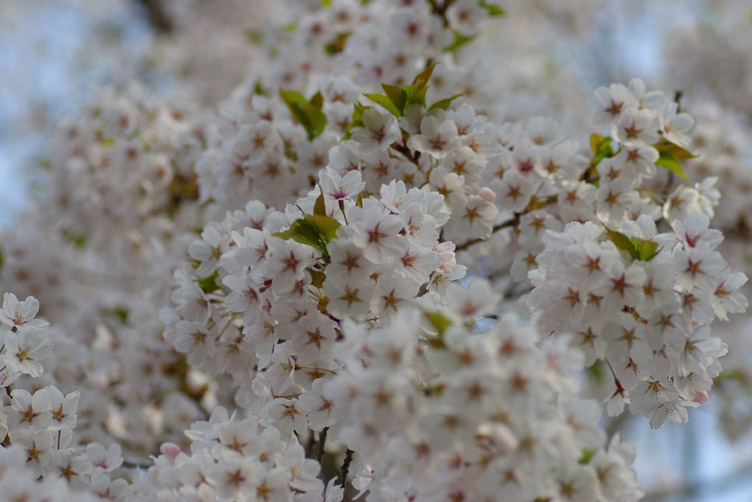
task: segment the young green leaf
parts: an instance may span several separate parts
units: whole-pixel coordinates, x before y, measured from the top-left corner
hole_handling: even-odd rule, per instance
[[[317,215],[326,216],[326,210],[324,197],[323,192],[319,186],[321,193],[317,198],[314,205],[314,214]]]
[[[592,153],[595,155],[598,153],[601,143],[604,137],[596,133],[594,133],[590,135],[590,140],[589,140]]]
[[[618,248],[627,252],[633,259],[637,259],[638,255],[636,250],[629,237],[620,232],[607,228],[606,230],[608,239],[612,241],[616,246]]]
[[[412,85],[419,91],[427,88],[434,69],[438,63],[434,62],[427,68],[417,75],[413,80]]]
[[[354,108],[352,116],[351,123],[347,127],[341,141],[347,140],[351,138],[351,131],[353,127],[363,127],[364,125],[362,118],[363,114],[367,108],[371,108],[361,104],[360,102],[356,101],[354,104]]]
[[[579,464],[583,465],[588,464],[593,457],[595,455],[596,451],[595,449],[584,449],[578,461]]]
[[[654,257],[657,253],[659,249],[659,245],[655,242],[647,239],[631,238],[630,240],[634,248],[637,255],[637,259],[641,261],[648,261]]]
[[[404,89],[396,86],[382,83],[382,88],[386,94],[399,111],[404,112],[404,109],[407,102],[407,95]]]
[[[437,331],[441,337],[447,329],[452,325],[451,320],[438,311],[430,312],[425,310],[424,315],[429,322]]]
[[[681,164],[678,159],[675,155],[672,150],[665,150],[663,151],[659,151],[660,156],[658,160],[656,160],[655,164],[661,166],[674,173],[681,177],[684,181],[689,182],[688,178],[683,171]]]
[[[505,16],[506,12],[500,6],[493,4],[488,4],[486,0],[479,0],[479,6],[487,10],[488,14],[492,17]]]
[[[330,56],[333,56],[342,52],[345,50],[348,39],[352,32],[343,32],[337,34],[330,42],[325,45],[324,49],[326,54]]]
[[[280,96],[287,106],[293,116],[307,131],[309,141],[311,141],[320,135],[324,130],[327,124],[327,120],[326,116],[321,110],[323,106],[323,98],[320,92],[313,96],[309,102],[303,95],[295,91],[281,89],[280,87],[279,92]]]
[[[379,94],[371,93],[367,93],[363,95],[380,105],[391,113],[398,118],[402,116],[402,109],[397,107],[395,104],[388,96]]]
[[[597,166],[603,158],[611,158],[614,154],[612,143],[612,139],[610,136],[604,137],[594,133],[590,138],[590,143],[591,149],[594,153],[594,157],[590,165],[593,166]]]
[[[319,250],[326,259],[328,256],[326,245],[336,238],[336,232],[340,225],[339,221],[327,216],[314,214],[312,215],[306,215],[302,218],[297,219],[286,231],[274,233],[274,236],[287,240],[291,239],[302,244],[311,246]]]
[[[457,30],[452,30],[454,35],[454,39],[452,43],[444,47],[442,50],[445,53],[454,51],[465,45],[475,39],[477,35],[470,36],[466,36]]]
[[[693,154],[684,148],[672,143],[668,141],[665,138],[652,146],[660,152],[666,151],[671,153],[674,157],[681,160],[686,159],[695,158],[698,156]]]
[[[218,271],[214,271],[212,274],[202,279],[196,281],[204,293],[208,294],[213,292],[219,289],[220,287],[216,282],[219,276]]]
[[[607,236],[618,248],[627,252],[633,259],[641,261],[648,261],[656,255],[659,249],[658,243],[654,242],[650,240],[632,237],[631,238],[622,233],[612,229],[606,228]]]
[[[464,93],[459,93],[447,98],[442,99],[433,103],[428,109],[429,113],[431,110],[438,109],[447,110],[453,101],[458,98],[464,95]]]

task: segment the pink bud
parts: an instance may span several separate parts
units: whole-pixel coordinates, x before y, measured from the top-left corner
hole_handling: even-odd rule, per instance
[[[695,396],[694,401],[698,403],[703,403],[708,400],[709,397],[707,392],[706,391],[696,390],[695,392]]]
[[[493,203],[496,197],[496,196],[495,192],[491,189],[487,187],[483,187],[478,191],[478,195],[486,202],[489,203]]]
[[[442,243],[434,247],[434,251],[438,253],[441,263],[440,267],[437,270],[440,275],[449,275],[456,265],[456,256],[453,250],[448,246]]]
[[[177,445],[173,443],[165,443],[160,446],[160,452],[170,459],[171,461],[175,459],[179,454],[184,451]]]

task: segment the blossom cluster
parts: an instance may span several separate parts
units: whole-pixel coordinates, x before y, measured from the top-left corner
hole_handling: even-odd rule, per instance
[[[362,492],[368,491],[368,500],[593,500],[634,501],[641,497],[631,465],[634,458],[634,448],[620,443],[617,436],[606,446],[605,434],[596,424],[600,411],[597,402],[572,400],[576,384],[572,372],[581,365],[581,354],[557,340],[542,341],[534,328],[521,323],[513,314],[504,315],[485,334],[471,331],[474,316],[444,309],[420,311],[404,308],[387,328],[368,329],[351,323],[344,327],[345,342],[336,349],[343,370],[323,386],[323,393],[332,403],[333,424],[328,437],[340,438],[354,454],[359,471],[355,484]],[[454,293],[469,294],[456,285]]]
[[[677,113],[677,103],[666,101],[660,93],[648,92],[635,80],[628,87],[617,85],[595,91],[601,108],[595,119],[610,127],[612,136],[618,143],[618,153],[611,152],[590,170],[597,171],[598,186],[594,191],[595,212],[567,224],[563,231],[548,230],[543,237],[544,251],[535,259],[539,267],[529,274],[534,286],[529,302],[539,325],[549,332],[575,332],[590,364],[598,359],[607,361],[614,377],[615,388],[608,405],[609,414],[619,414],[627,402],[631,410],[651,417],[651,426],[658,427],[667,418],[679,423],[688,421],[686,408],[707,400],[707,392],[721,369],[718,358],[726,353],[726,344],[710,334],[709,325],[716,317],[727,321],[727,314],[746,311],[747,300],[739,290],[747,280],[743,273],[732,272],[716,248],[724,238],[720,231],[708,228],[719,195],[711,178],[693,187],[680,185],[666,193],[662,208],[653,201],[644,201],[645,211],[635,221],[626,216],[643,198],[640,191],[644,179],[656,175],[655,163],[667,158],[669,169],[678,165],[675,156],[691,145],[686,133],[693,123],[689,114]],[[657,234],[656,220],[668,226],[669,232]]]
[[[186,240],[182,232],[200,218],[193,164],[203,145],[201,125],[189,106],[170,104],[137,84],[124,89],[107,88],[92,94],[80,107],[78,116],[62,119],[49,148],[47,182],[40,188],[47,204],[33,204],[19,217],[18,228],[3,232],[0,258],[2,287],[40,298],[45,316],[55,324],[48,337],[55,342],[55,357],[47,361],[47,370],[40,378],[40,385],[54,385],[69,392],[82,391],[79,408],[84,419],[77,429],[83,440],[107,443],[118,440],[128,455],[145,456],[166,440],[181,442],[183,428],[202,415],[200,402],[205,383],[186,367],[185,360],[160,338],[164,327],[158,318],[159,305],[169,300],[171,269],[184,259]]]
[[[201,151],[205,133],[199,121],[200,116],[190,109],[168,104],[142,87],[134,84],[125,89],[106,88],[94,91],[82,105],[78,115],[61,121],[52,140],[47,161],[50,172],[43,196],[53,204],[44,207],[62,233],[80,244],[90,240],[90,244],[116,255],[125,262],[146,253],[152,247],[155,237],[161,240],[172,230],[170,214],[179,209],[183,199],[191,200],[196,198],[192,169],[194,158]]]
[[[43,363],[51,354],[53,346],[46,334],[49,322],[36,318],[40,303],[32,296],[21,302],[12,293],[4,293],[0,318],[4,331],[2,338],[2,379],[0,383],[4,391],[3,405],[0,409],[0,438],[5,446],[0,449],[0,485],[3,495],[10,500],[67,500],[71,493],[80,493],[82,500],[89,500],[88,495],[114,500],[123,493],[128,483],[121,479],[113,480],[109,473],[119,468],[123,461],[119,444],[113,443],[107,448],[95,442],[80,446],[74,438],[80,393],[76,391],[64,394],[52,384],[31,392],[23,388],[21,376],[25,375],[35,380],[44,370]]]
[[[145,474],[136,477],[130,499],[135,502],[145,502],[157,499],[167,501],[202,500],[231,501],[239,500],[325,502],[340,502],[344,491],[330,480],[324,496],[324,484],[319,478],[320,464],[314,459],[306,458],[304,449],[295,437],[283,438],[275,427],[261,427],[256,417],[238,418],[234,414],[230,416],[225,408],[219,407],[213,411],[208,421],[194,423],[186,433],[192,441],[190,454],[171,443],[162,444],[161,454]]]
[[[487,20],[505,13],[496,3],[484,0],[284,2],[262,34],[248,33],[259,51],[246,79],[215,114],[166,103],[139,87],[97,92],[59,129],[51,148],[47,206],[24,213],[24,230],[3,243],[2,279],[20,291],[37,289],[54,328],[35,318],[40,304],[6,295],[0,320],[4,325],[0,379],[6,391],[0,414],[0,485],[11,484],[6,472],[37,481],[26,490],[52,500],[90,496],[113,500],[277,500],[310,502],[351,500],[353,489],[370,501],[403,500],[638,500],[633,447],[607,435],[598,422],[604,407],[610,416],[628,410],[649,417],[650,425],[688,421],[688,408],[707,400],[728,345],[710,331],[712,322],[746,310],[745,275],[726,263],[723,234],[713,224],[738,228],[743,196],[728,188],[714,136],[681,110],[678,102],[636,80],[595,90],[597,132],[584,142],[578,128],[545,115],[514,121],[516,105],[484,91],[484,73],[466,52]],[[596,363],[611,371],[604,403],[582,399],[577,379]],[[734,195],[722,206],[718,188]]]

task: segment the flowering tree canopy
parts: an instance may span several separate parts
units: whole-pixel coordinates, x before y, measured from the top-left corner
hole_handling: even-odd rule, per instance
[[[633,502],[643,497],[634,469],[635,447],[604,427],[604,418],[631,414],[659,429],[666,420],[681,424],[719,389],[723,401],[735,402],[734,377],[723,370],[728,349],[744,342],[739,332],[718,326],[746,311],[748,208],[752,186],[747,125],[724,104],[699,94],[688,101],[634,78],[593,89],[592,104],[577,101],[565,68],[545,78],[545,68],[494,67],[495,37],[517,20],[545,28],[547,21],[517,2],[482,0],[258,1],[253,30],[221,11],[215,14],[252,54],[245,73],[211,59],[241,52],[221,34],[197,41],[179,27],[207,13],[201,2],[186,2],[176,21],[158,3],[145,2],[161,31],[174,34],[154,44],[166,67],[182,67],[185,82],[167,98],[136,82],[93,90],[76,113],[61,120],[49,143],[39,194],[0,241],[0,284],[4,292],[0,336],[0,496],[3,500],[230,501],[408,501]],[[729,436],[745,433],[744,421],[729,421]],[[234,88],[216,107],[211,102],[217,89]],[[221,7],[240,16],[240,1]],[[554,16],[562,6],[541,2]]]

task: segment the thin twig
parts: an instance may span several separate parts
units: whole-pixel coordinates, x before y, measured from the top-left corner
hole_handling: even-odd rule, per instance
[[[340,477],[341,485],[344,489],[346,487],[346,483],[349,472],[349,468],[352,461],[354,452],[348,448],[346,451],[345,458],[342,465],[341,469],[341,473]]]

